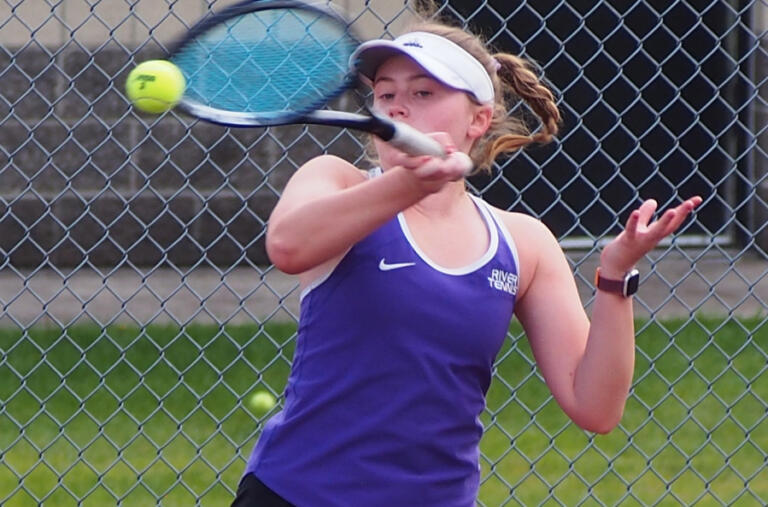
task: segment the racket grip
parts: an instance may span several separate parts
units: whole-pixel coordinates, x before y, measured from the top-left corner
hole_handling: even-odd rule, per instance
[[[394,134],[387,142],[402,151],[411,155],[429,155],[444,158],[448,156],[443,147],[437,141],[414,128],[406,124],[398,122],[393,122],[394,130]],[[450,156],[455,156],[461,162],[464,167],[464,174],[467,175],[473,171],[474,165],[470,157],[461,152],[455,152]]]
[[[394,134],[387,142],[403,152],[416,156],[421,155],[428,155],[438,157],[445,157],[446,153],[442,146],[439,142],[405,123],[393,122],[394,130]]]

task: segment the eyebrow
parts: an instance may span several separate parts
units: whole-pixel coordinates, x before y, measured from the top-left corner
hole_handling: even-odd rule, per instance
[[[408,77],[406,81],[413,81],[418,79],[425,78],[432,80],[436,80],[432,76],[428,74],[423,73]],[[378,77],[374,80],[373,85],[375,85],[382,81],[390,82],[394,82],[394,79],[386,76]]]

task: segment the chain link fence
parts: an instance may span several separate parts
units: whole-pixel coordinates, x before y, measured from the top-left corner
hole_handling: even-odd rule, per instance
[[[0,503],[4,505],[226,505],[231,500],[246,459],[269,413],[261,413],[247,402],[257,389],[281,394],[292,359],[298,310],[296,282],[271,268],[263,247],[265,224],[287,178],[308,158],[327,151],[364,164],[362,138],[331,128],[298,126],[239,131],[204,124],[172,112],[158,118],[139,115],[130,108],[122,89],[126,75],[137,62],[162,55],[167,42],[206,13],[233,3],[213,0],[1,0],[0,11]],[[556,92],[565,120],[557,142],[499,161],[492,175],[473,177],[470,185],[490,203],[537,216],[555,231],[567,250],[585,305],[590,306],[596,253],[642,198],[655,197],[663,208],[697,192],[706,199],[692,222],[644,261],[641,291],[637,298],[637,373],[622,425],[609,435],[595,436],[576,429],[560,412],[537,373],[522,331],[514,323],[497,363],[485,413],[480,504],[718,504],[763,505],[768,503],[768,190],[768,81],[768,4],[763,0],[486,1],[444,3],[443,14],[478,31],[496,47],[532,58]],[[403,2],[345,0],[339,4],[365,37],[395,35],[412,14]]]

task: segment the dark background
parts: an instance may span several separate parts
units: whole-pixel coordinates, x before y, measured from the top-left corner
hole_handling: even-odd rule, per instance
[[[531,148],[499,164],[499,171],[491,177],[478,177],[472,181],[492,204],[536,214],[559,236],[598,236],[615,233],[642,199],[655,198],[665,208],[697,193],[706,199],[686,233],[708,236],[724,235],[732,208],[746,213],[739,204],[745,191],[739,171],[749,134],[739,118],[748,100],[748,80],[739,72],[751,43],[736,11],[724,4],[698,0],[670,5],[662,0],[591,2],[542,0],[528,3],[491,0],[479,11],[473,2],[454,2],[454,13],[471,18],[470,27],[485,37],[497,50],[517,53],[535,61],[557,95],[564,122],[557,142],[547,146]],[[732,237],[739,239],[739,225]]]

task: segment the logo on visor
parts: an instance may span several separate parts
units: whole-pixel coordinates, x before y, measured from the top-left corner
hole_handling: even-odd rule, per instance
[[[406,46],[416,47],[419,48],[423,48],[423,47],[419,42],[414,40],[414,41],[405,42],[403,45]]]

